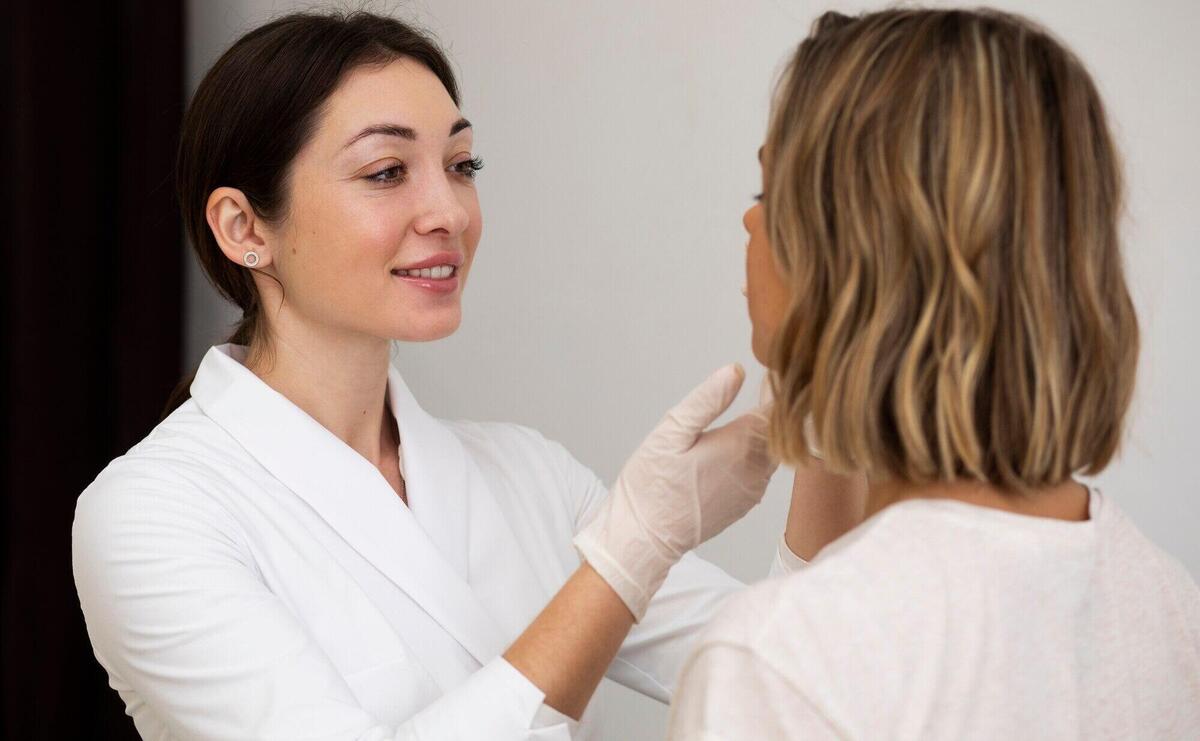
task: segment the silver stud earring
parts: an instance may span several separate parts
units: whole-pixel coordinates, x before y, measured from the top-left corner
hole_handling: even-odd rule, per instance
[[[253,251],[247,251],[243,257],[243,261],[246,266],[253,268],[259,263],[259,257],[257,253]]]

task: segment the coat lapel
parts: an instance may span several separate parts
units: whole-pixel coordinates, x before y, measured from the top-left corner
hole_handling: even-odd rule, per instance
[[[400,426],[401,445],[410,511],[459,575],[469,584],[491,618],[508,635],[515,636],[528,626],[550,596],[535,578],[536,572],[511,529],[486,477],[455,434],[442,422],[422,410],[394,367],[389,374],[389,399]]]
[[[349,545],[417,603],[483,665],[506,648],[505,637],[472,592],[467,581],[467,504],[470,500],[466,454],[456,436],[419,408],[395,369],[389,373],[389,402],[399,423],[404,468],[412,511],[403,503],[372,464],[240,364],[245,349],[233,344],[212,348],[204,358],[190,391],[202,411],[230,434],[276,478],[308,503]]]
[[[439,421],[426,413],[418,404],[395,367],[390,367],[388,382],[388,401],[399,428],[400,446],[409,510],[441,554],[461,579],[469,583],[468,548],[468,523],[472,481],[468,474],[467,456],[459,439]]]

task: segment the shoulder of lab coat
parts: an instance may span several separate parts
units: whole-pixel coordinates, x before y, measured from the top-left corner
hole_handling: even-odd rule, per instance
[[[371,717],[358,703],[348,684],[292,612],[266,587],[255,565],[253,544],[224,500],[220,482],[224,465],[232,471],[254,463],[189,401],[128,453],[112,462],[79,497],[72,533],[74,578],[97,660],[108,670],[113,687],[125,698],[142,737],[197,738],[464,739],[570,739],[571,723],[563,722],[535,730],[544,721],[543,694],[499,656],[395,729]],[[146,704],[153,712],[138,712]]]

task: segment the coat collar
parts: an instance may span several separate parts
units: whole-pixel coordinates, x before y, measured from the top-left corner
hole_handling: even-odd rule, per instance
[[[388,371],[388,402],[398,423],[409,507],[404,504],[372,464],[242,365],[246,348],[228,344],[209,349],[200,366],[190,391],[199,408],[236,440],[277,479],[308,503],[348,544],[414,600],[482,664],[501,654],[507,642],[470,588],[468,568],[469,487],[486,486],[481,477],[468,475],[470,462],[459,439],[440,422],[422,410],[394,367]]]

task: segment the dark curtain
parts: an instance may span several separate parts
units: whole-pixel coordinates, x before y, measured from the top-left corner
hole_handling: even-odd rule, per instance
[[[118,0],[96,3],[18,1],[5,4],[3,40],[3,207],[4,378],[0,414],[4,420],[3,521],[3,735],[10,739],[136,739],[136,732],[91,651],[73,584],[70,555],[70,531],[76,497],[112,458],[122,453],[154,427],[169,392],[181,375],[183,258],[181,230],[172,189],[173,158],[184,100],[183,0]]]

